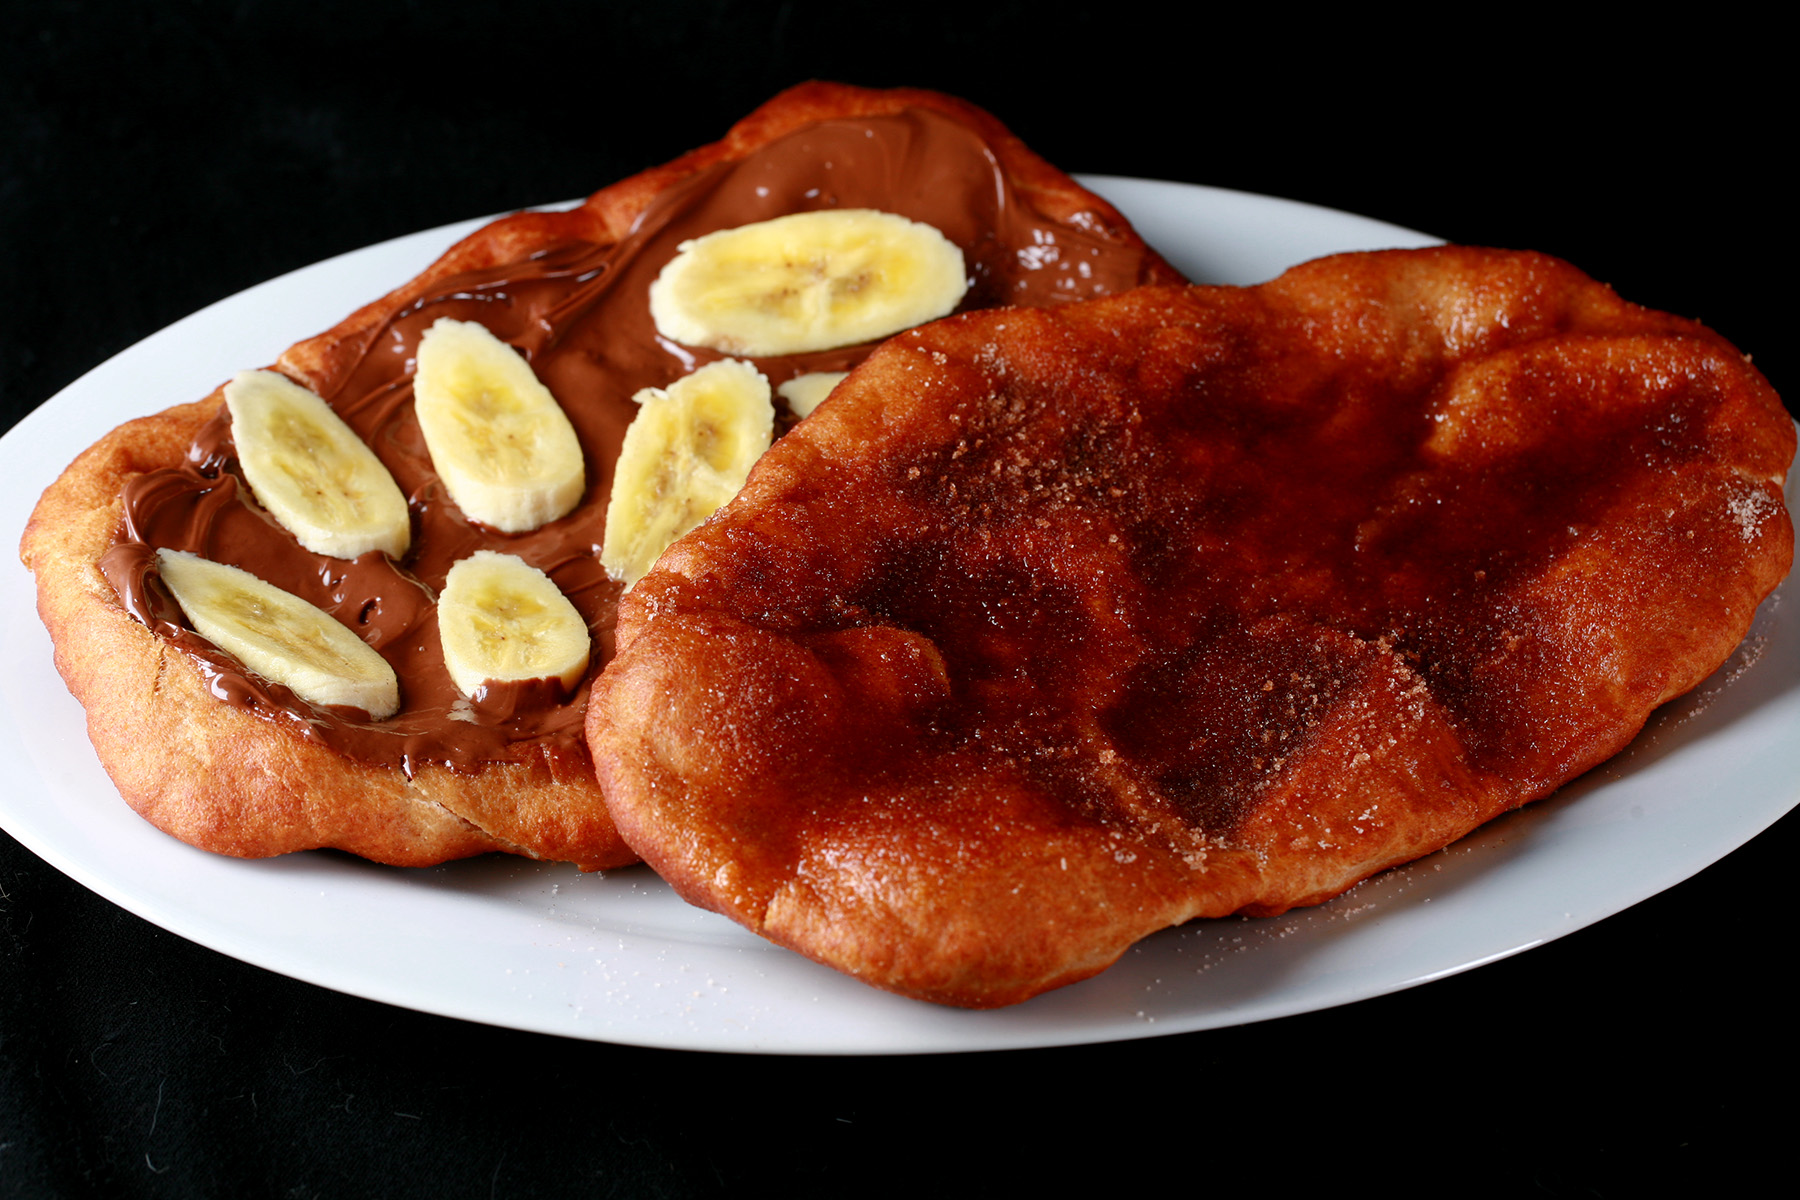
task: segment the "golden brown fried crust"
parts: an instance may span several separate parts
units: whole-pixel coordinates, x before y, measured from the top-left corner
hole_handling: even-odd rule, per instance
[[[1728,655],[1793,557],[1781,482],[1795,451],[1794,428],[1768,384],[1729,344],[1697,324],[1627,304],[1568,265],[1539,255],[1442,248],[1324,258],[1255,289],[1152,288],[1061,309],[968,314],[894,338],[761,462],[735,503],[672,549],[622,604],[617,656],[596,686],[587,729],[610,806],[627,841],[686,897],[822,962],[903,994],[975,1008],[1008,1004],[1100,971],[1145,933],[1199,916],[1272,914],[1332,897],[1368,875],[1438,849],[1497,814],[1540,797],[1624,747],[1654,707],[1694,686]]]
[[[222,394],[122,426],[82,455],[44,495],[22,540],[21,557],[37,575],[40,613],[55,640],[58,669],[87,712],[90,736],[106,769],[132,807],[158,827],[199,847],[254,858],[314,847],[337,847],[387,864],[424,865],[492,850],[505,850],[599,869],[636,861],[611,824],[588,764],[548,756],[526,763],[488,763],[476,774],[425,763],[409,781],[399,770],[356,762],[279,724],[213,699],[199,663],[127,616],[96,563],[121,530],[120,489],[137,474],[182,463],[195,433],[218,411]],[[333,395],[388,320],[451,275],[518,260],[570,238],[610,247],[662,191],[708,166],[744,157],[782,135],[819,120],[929,108],[972,126],[989,142],[1016,189],[1047,217],[1085,213],[1140,246],[1116,211],[1031,152],[991,116],[955,98],[917,90],[874,91],[813,82],[782,93],[734,127],[722,140],[604,189],[570,212],[519,214],[493,222],[450,249],[419,277],[282,354],[276,368],[324,395]],[[1174,269],[1150,252],[1143,267],[1145,281],[1180,279]]]
[[[42,498],[24,535],[21,557],[37,575],[39,611],[55,643],[57,668],[86,710],[89,736],[105,769],[130,805],[159,828],[198,847],[245,857],[261,857],[297,849],[332,846],[395,865],[423,865],[514,846],[491,838],[444,806],[466,789],[546,790],[547,772],[508,765],[507,778],[454,776],[441,768],[424,768],[410,784],[399,771],[365,766],[211,696],[199,664],[123,612],[97,561],[117,538],[121,517],[120,490],[129,478],[183,460],[192,436],[215,408],[211,399],[126,424],[83,453]],[[621,846],[614,856],[633,861]]]

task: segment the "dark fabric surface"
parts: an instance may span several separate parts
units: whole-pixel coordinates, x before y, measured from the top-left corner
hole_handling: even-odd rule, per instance
[[[1404,22],[1197,10],[1197,29],[1121,5],[1067,16],[1041,5],[758,6],[720,2],[590,9],[534,2],[511,5],[7,4],[0,43],[0,409],[8,426],[105,358],[197,308],[317,259],[449,220],[577,195],[707,140],[780,87],[813,76],[943,88],[984,104],[1065,169],[1207,183],[1324,203],[1465,241],[1562,254],[1633,300],[1707,320],[1793,391],[1790,206],[1773,177],[1791,137],[1774,36],[1707,13],[1657,28],[1574,34],[1551,15]],[[985,1055],[823,1059],[710,1055],[563,1041],[394,1009],[277,976],[183,941],[99,899],[0,834],[0,1196],[672,1196],[741,1194],[760,1182],[797,1194],[1061,1190],[1079,1181],[1144,1192],[1172,1165],[1183,1189],[1279,1188],[1408,1183],[1492,1194],[1635,1195],[1674,1184],[1729,1186],[1775,1158],[1794,1119],[1795,1036],[1780,972],[1791,937],[1786,882],[1800,832],[1792,816],[1701,875],[1589,930],[1468,974],[1337,1010],[1234,1029],[1107,1046]]]

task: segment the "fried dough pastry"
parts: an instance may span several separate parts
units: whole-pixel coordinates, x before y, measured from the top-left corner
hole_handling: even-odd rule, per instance
[[[938,322],[892,339],[760,464],[737,501],[668,552],[621,605],[617,656],[597,686],[587,729],[612,811],[625,839],[683,895],[805,955],[897,993],[973,1008],[1008,1004],[1100,972],[1140,936],[1199,916],[1268,915],[1331,898],[1371,874],[1436,850],[1500,813],[1539,798],[1623,748],[1657,705],[1690,689],[1723,661],[1791,563],[1793,534],[1780,489],[1795,448],[1794,428],[1766,381],[1729,344],[1696,323],[1629,305],[1567,264],[1535,254],[1442,248],[1327,257],[1256,288],[1153,288],[1057,310],[983,313]]]
[[[618,588],[597,562],[614,463],[640,387],[661,386],[720,354],[659,344],[647,310],[646,287],[685,238],[798,209],[866,206],[934,223],[964,252],[973,284],[962,307],[1060,302],[1180,277],[1104,202],[1034,155],[987,113],[942,94],[809,84],[782,94],[735,126],[723,140],[603,190],[572,211],[508,216],[459,243],[415,280],[284,353],[274,369],[325,397],[388,466],[412,508],[413,546],[398,565],[377,550],[350,563],[310,553],[262,511],[241,479],[221,394],[122,426],[82,455],[44,495],[21,542],[64,679],[86,708],[90,735],[102,762],[130,806],[163,830],[207,850],[250,857],[332,846],[389,864],[424,865],[497,848],[597,869],[635,860],[605,813],[581,729],[589,685],[609,651]],[[573,422],[586,464],[586,490],[576,511],[527,536],[502,534],[468,520],[447,495],[412,414],[411,371],[421,333],[442,316],[477,321],[522,351]],[[153,549],[180,545],[248,570],[328,611],[364,635],[400,673],[402,711],[385,723],[310,705],[195,636],[158,583]],[[483,548],[519,555],[548,572],[595,632],[593,666],[574,696],[548,707],[520,694],[494,712],[461,698],[443,668],[433,605],[451,564]],[[804,372],[847,370],[872,348],[863,346],[755,361],[774,384]]]

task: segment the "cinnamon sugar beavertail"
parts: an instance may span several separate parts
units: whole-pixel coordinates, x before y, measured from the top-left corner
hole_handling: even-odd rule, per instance
[[[581,730],[589,685],[609,656],[619,585],[598,562],[613,466],[643,388],[664,388],[727,354],[659,337],[646,305],[649,285],[688,240],[798,211],[878,209],[936,228],[962,251],[969,279],[959,310],[1084,299],[1178,278],[1111,207],[1032,154],[989,115],[941,94],[809,84],[781,95],[734,127],[724,140],[603,190],[572,212],[509,216],[461,242],[417,279],[287,352],[273,369],[319,395],[374,451],[408,501],[412,539],[400,559],[375,550],[347,560],[306,550],[253,496],[220,394],[122,427],[79,458],[39,503],[20,550],[38,579],[40,611],[55,638],[59,670],[87,709],[90,737],[126,801],[159,827],[200,847],[248,857],[330,845],[388,863],[418,865],[498,848],[597,868],[632,860],[602,807]],[[468,518],[444,484],[414,415],[413,380],[420,338],[443,319],[479,324],[524,357],[573,425],[587,469],[576,509],[527,532],[502,533]],[[398,678],[399,710],[387,719],[302,699],[197,634],[160,581],[157,552],[188,551],[247,571],[327,613],[379,652]],[[485,550],[505,552],[548,574],[593,633],[592,664],[571,694],[537,681],[464,692],[450,680],[437,630],[437,598],[452,565]],[[746,359],[771,383],[855,366],[871,344]]]
[[[1446,247],[1321,258],[1255,288],[1158,287],[1059,309],[966,314],[893,337],[758,466],[737,499],[667,553],[622,604],[617,656],[596,687],[588,730],[622,834],[682,896],[871,985],[972,1008],[1010,1004],[1101,971],[1141,936],[1195,917],[1274,913],[1328,899],[1370,874],[1438,849],[1502,812],[1538,798],[1623,748],[1655,706],[1690,689],[1725,660],[1792,561],[1793,531],[1781,491],[1795,451],[1795,428],[1769,384],[1729,343],[1696,323],[1629,304],[1567,264],[1535,254]]]

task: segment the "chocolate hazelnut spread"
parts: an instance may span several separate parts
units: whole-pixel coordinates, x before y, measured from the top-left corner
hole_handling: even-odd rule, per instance
[[[614,464],[641,388],[665,385],[724,354],[675,344],[658,335],[648,311],[647,288],[684,241],[712,232],[791,213],[834,207],[878,208],[935,226],[963,251],[972,283],[961,310],[1016,304],[1040,306],[1116,293],[1143,282],[1151,255],[1096,211],[1053,222],[1016,195],[989,146],[972,130],[928,110],[910,109],[893,115],[819,122],[772,142],[748,157],[703,169],[658,195],[618,244],[565,241],[515,263],[453,276],[387,320],[327,401],[382,459],[407,497],[414,522],[413,549],[399,563],[376,551],[350,562],[310,553],[259,507],[239,475],[225,407],[196,437],[184,467],[145,473],[125,488],[124,529],[100,565],[130,613],[200,661],[214,695],[279,721],[361,760],[411,769],[428,760],[464,768],[539,752],[586,757],[581,736],[588,684],[610,656],[620,586],[598,563]],[[440,317],[478,321],[523,353],[575,426],[588,467],[587,491],[575,512],[533,531],[509,535],[473,523],[452,503],[432,465],[412,409],[412,378],[419,337]],[[321,709],[254,675],[189,630],[155,575],[156,548],[184,549],[246,570],[323,608],[357,631],[392,664],[401,682],[402,711],[381,723],[353,710]],[[517,555],[548,573],[590,624],[596,647],[588,677],[572,696],[539,684],[491,686],[474,698],[462,696],[445,671],[436,627],[435,598],[451,565],[483,548]],[[751,361],[775,386],[807,372],[849,370],[874,348],[867,345]]]

